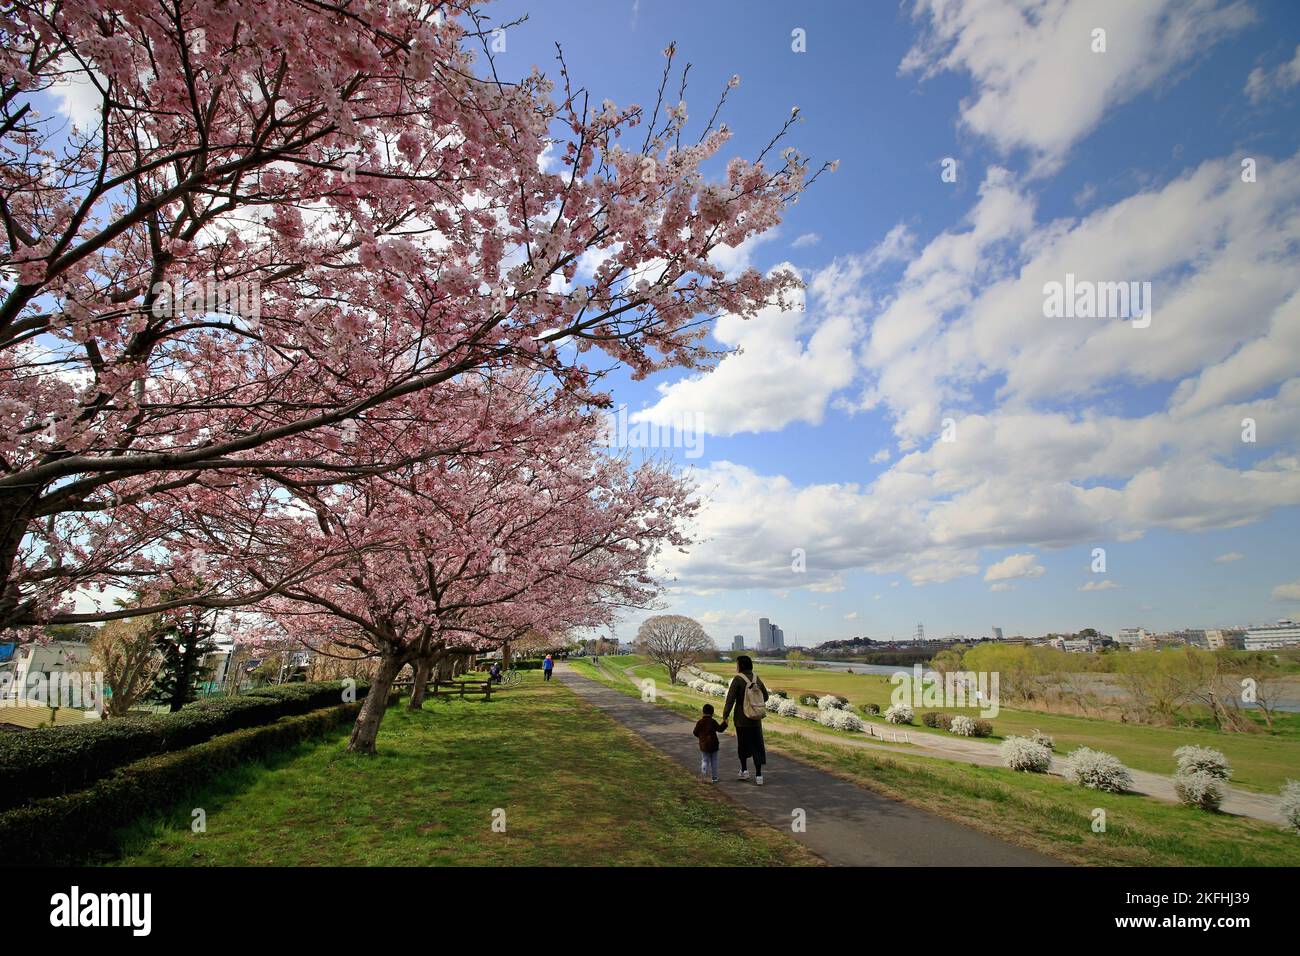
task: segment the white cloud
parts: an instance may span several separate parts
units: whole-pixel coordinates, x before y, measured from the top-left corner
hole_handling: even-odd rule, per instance
[[[692,420],[703,433],[721,435],[778,430],[794,422],[821,423],[832,394],[850,385],[857,373],[853,347],[859,336],[856,314],[825,308],[815,300],[815,313],[802,311],[803,293],[799,293],[794,311],[784,312],[773,306],[762,309],[752,321],[726,314],[717,321],[713,336],[735,352],[724,356],[714,369],[659,387],[661,397],[655,405],[632,416],[633,421],[663,425]]]
[[[1042,576],[1046,571],[1045,567],[1040,564],[1036,556],[1031,553],[1020,553],[1010,555],[985,569],[984,581],[999,581],[1020,578],[1034,578]]]
[[[1300,601],[1300,579],[1294,582],[1286,584],[1281,584],[1273,588],[1271,596],[1275,600]]]
[[[799,249],[811,247],[816,245],[821,241],[821,236],[815,232],[801,234],[792,244],[792,248]]]
[[[59,111],[63,114],[83,132],[88,132],[99,127],[102,118],[100,112],[103,101],[102,94],[79,64],[65,57],[59,63],[59,68],[66,71],[50,88],[50,93],[57,98]],[[102,82],[103,77],[96,77]]]
[[[710,252],[708,259],[711,264],[723,270],[728,278],[733,278],[753,266],[754,251],[761,245],[775,240],[780,234],[780,230],[772,229],[765,232],[753,234],[736,246],[720,245]]]
[[[1093,0],[1085,3],[1067,3],[1062,0],[918,0],[913,15],[926,21],[923,34],[901,62],[900,72],[930,76],[946,71],[969,73],[975,91],[961,105],[961,122],[1007,153],[1022,147],[1030,151],[1041,173],[1055,169],[1072,146],[1096,127],[1108,110],[1160,85],[1204,50],[1253,21],[1252,10],[1241,0]],[[1093,30],[1101,25],[1106,31],[1106,52],[1093,53]]]
[[[1254,104],[1275,93],[1284,92],[1300,84],[1300,46],[1297,46],[1294,56],[1291,60],[1269,70],[1259,66],[1249,74],[1244,91]]]
[[[1217,563],[1229,563],[1238,561],[1243,559],[1244,555],[1238,552],[1233,551],[1215,557],[1214,561]]]
[[[857,620],[859,616],[858,612],[854,611],[855,612],[850,612],[843,615],[843,620],[850,621]]]
[[[1108,579],[1099,582],[1095,581],[1089,581],[1076,590],[1083,592],[1101,591],[1115,589],[1120,586],[1113,581]]]

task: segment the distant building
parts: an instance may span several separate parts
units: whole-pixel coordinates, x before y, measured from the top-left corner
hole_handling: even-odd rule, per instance
[[[34,642],[17,647],[13,655],[12,682],[8,688],[8,696],[14,698],[22,697],[28,691],[35,675],[43,675],[47,678],[55,673],[75,673],[93,671],[92,654],[88,644],[70,641],[51,640],[43,644]]]
[[[1003,641],[1003,628],[994,626],[992,629],[993,633],[993,640],[998,641]]]
[[[1185,629],[1161,634],[1156,636],[1156,641],[1159,646],[1176,645],[1186,645],[1204,648],[1209,647],[1205,629]]]
[[[731,648],[734,651],[741,651],[745,650],[743,635],[738,634],[733,636],[733,640]]]
[[[1244,635],[1244,649],[1251,651],[1280,649],[1300,646],[1300,625],[1290,620],[1280,620],[1275,624],[1248,628]]]
[[[785,647],[783,630],[777,625],[771,623],[769,619],[765,617],[759,619],[759,630],[757,650],[761,651],[772,650]]]
[[[1208,648],[1212,650],[1229,649],[1244,649],[1245,630],[1231,629],[1211,629],[1205,631]]]
[[[1131,648],[1136,647],[1141,644],[1143,640],[1149,636],[1149,632],[1145,628],[1139,627],[1129,627],[1127,628],[1121,628],[1117,634],[1115,639],[1117,643]]]
[[[1063,636],[1057,636],[1050,639],[1047,643],[1056,648],[1071,653],[1087,653],[1092,649],[1091,642],[1085,638],[1067,638]]]

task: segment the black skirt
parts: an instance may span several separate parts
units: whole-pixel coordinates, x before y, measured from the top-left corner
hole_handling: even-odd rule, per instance
[[[766,765],[766,760],[762,726],[760,722],[756,722],[750,725],[736,727],[736,732],[738,755],[742,760],[753,759],[758,766]]]

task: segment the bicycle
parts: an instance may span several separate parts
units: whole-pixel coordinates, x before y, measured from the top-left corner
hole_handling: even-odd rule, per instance
[[[523,676],[522,671],[514,667],[511,667],[501,675],[500,682],[501,686],[506,687],[520,685],[523,681]]]

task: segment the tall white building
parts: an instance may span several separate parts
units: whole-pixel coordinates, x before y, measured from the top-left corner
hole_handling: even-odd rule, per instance
[[[765,617],[759,619],[759,630],[757,650],[761,651],[777,649],[785,647],[783,630],[777,625],[771,623],[769,619]]]

